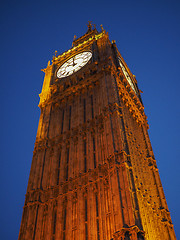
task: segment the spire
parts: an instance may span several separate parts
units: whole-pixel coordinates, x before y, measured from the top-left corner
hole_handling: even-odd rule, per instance
[[[88,21],[88,26],[87,24],[88,28],[88,31],[86,32],[91,32],[93,30],[92,27],[92,21]]]
[[[100,26],[103,33],[104,29],[102,23]]]
[[[87,27],[88,25],[88,32],[87,30],[86,34],[95,30],[96,30],[96,25],[91,23],[93,22],[92,21],[88,21]]]

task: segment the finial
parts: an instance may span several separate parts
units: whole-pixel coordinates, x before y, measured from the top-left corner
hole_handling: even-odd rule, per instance
[[[47,66],[47,67],[50,66],[50,61],[49,59]]]
[[[92,21],[88,21],[88,31],[92,31]]]
[[[100,26],[103,33],[104,29],[102,23]]]
[[[52,61],[54,61],[56,57],[57,51],[56,49],[52,58]]]

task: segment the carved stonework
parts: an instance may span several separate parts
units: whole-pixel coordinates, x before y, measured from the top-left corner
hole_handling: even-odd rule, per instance
[[[118,50],[114,41],[110,42],[108,33],[101,27],[101,33],[89,22],[87,31],[83,36],[74,38],[72,48],[58,56],[56,51],[51,62],[43,71],[45,75],[39,105],[41,112],[34,150],[31,169],[24,207],[20,231],[18,240],[52,239],[75,240],[83,239],[120,240],[146,240],[154,239],[163,240],[168,239],[175,240],[176,238],[159,176],[158,170],[147,131],[148,125],[136,79],[128,67]],[[88,61],[82,57],[84,51],[90,56]],[[62,69],[62,75],[57,73]],[[84,61],[85,65],[81,65]]]
[[[144,239],[144,232],[140,230],[137,226],[133,226],[131,227],[127,227],[123,228],[118,231],[116,231],[113,235],[113,240],[135,240]]]

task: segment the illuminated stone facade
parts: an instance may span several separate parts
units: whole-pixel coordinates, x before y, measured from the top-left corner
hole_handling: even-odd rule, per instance
[[[107,32],[102,28],[100,33],[89,24],[87,33],[80,38],[74,39],[72,48],[58,56],[54,56],[52,62],[44,69],[45,77],[39,104],[41,112],[26,197],[19,236],[19,240],[122,240],[126,239],[133,240],[171,240],[176,239],[174,231],[160,179],[156,163],[151,146],[148,134],[148,125],[136,80],[125,63],[114,42],[110,42]],[[57,71],[61,65],[74,56],[85,51],[89,51],[93,54],[89,62],[78,71],[65,78],[57,78]]]

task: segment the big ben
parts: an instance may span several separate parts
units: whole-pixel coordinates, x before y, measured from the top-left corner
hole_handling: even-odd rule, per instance
[[[71,49],[59,55],[55,54],[52,60],[44,70],[45,76],[39,103],[41,111],[26,196],[19,236],[19,240],[163,240],[175,240],[176,237],[160,179],[156,162],[148,135],[148,124],[136,78],[131,72],[117,48],[115,42],[109,40],[108,34],[102,27],[100,32],[89,23],[87,32],[79,38],[75,37]]]

